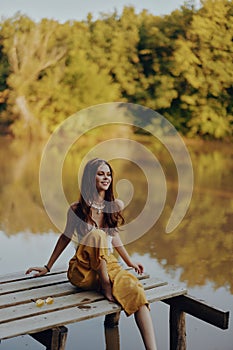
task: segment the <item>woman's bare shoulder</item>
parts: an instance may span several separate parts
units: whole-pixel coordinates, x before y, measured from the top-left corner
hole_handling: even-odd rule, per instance
[[[120,211],[122,211],[124,208],[124,202],[123,201],[119,199],[115,199],[115,202],[117,206],[118,206]]]
[[[75,202],[71,204],[69,208],[69,210],[71,210],[75,212],[76,212],[78,208],[80,203],[79,202]]]

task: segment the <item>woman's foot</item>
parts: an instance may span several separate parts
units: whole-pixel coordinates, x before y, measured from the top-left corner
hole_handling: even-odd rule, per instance
[[[109,301],[114,302],[116,301],[113,296],[112,294],[112,290],[111,285],[110,283],[102,283],[101,286],[101,291],[102,293]]]

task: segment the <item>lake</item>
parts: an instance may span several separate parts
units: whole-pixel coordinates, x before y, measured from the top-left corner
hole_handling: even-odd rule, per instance
[[[165,229],[175,203],[178,189],[178,179],[173,160],[165,149],[151,137],[146,135],[130,135],[134,140],[147,148],[155,155],[165,175],[167,193],[161,214],[151,228],[142,233],[138,239],[132,240],[125,246],[134,260],[142,262],[150,275],[185,286],[188,290],[189,294],[221,309],[233,311],[233,191],[232,185],[233,165],[233,151],[231,146],[218,142],[186,141],[193,166],[194,184],[191,202],[187,212],[180,224],[170,233],[165,233]],[[56,224],[49,217],[44,208],[40,194],[39,179],[40,162],[45,144],[13,141],[7,138],[1,138],[0,207],[0,274],[18,271],[24,271],[30,266],[45,265],[57,239],[60,231]],[[131,159],[112,159],[111,163],[116,173],[115,183],[120,187],[115,190],[128,201],[125,211],[126,222],[130,222],[137,218],[144,209],[148,194],[148,182],[156,182],[156,176],[146,177],[139,165],[140,161],[140,152]],[[230,329],[224,331],[204,323],[187,315],[187,338],[188,350],[233,350],[233,327],[230,319]],[[96,133],[80,139],[78,144],[72,146],[64,161],[62,172],[63,189],[69,204],[78,199],[78,170],[84,155],[89,152],[95,144],[103,141],[101,133]],[[105,349],[103,318],[98,318],[69,326],[67,350],[79,349],[83,350],[94,349]],[[151,311],[159,350],[168,350],[168,325],[169,319],[168,308],[162,301],[151,305]],[[122,313],[119,327],[121,349],[143,349],[139,333],[134,323],[133,317],[128,318]],[[1,350],[24,349],[37,350],[41,349],[41,345],[27,335],[18,338],[2,341]],[[53,179],[48,178],[47,188],[48,198],[53,191],[54,210],[63,223],[66,214],[59,205],[59,196],[54,195]],[[74,254],[75,247],[72,242],[57,262],[57,266],[67,264],[70,257]],[[149,212],[156,216],[156,208],[151,207]],[[160,196],[161,188],[157,187],[155,196]],[[56,162],[56,155],[50,171]],[[124,137],[129,135],[126,129]],[[122,184],[120,179],[125,179]]]

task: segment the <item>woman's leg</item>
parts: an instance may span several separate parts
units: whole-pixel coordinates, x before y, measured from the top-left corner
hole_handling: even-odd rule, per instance
[[[139,329],[146,349],[149,350],[155,350],[157,349],[156,344],[154,332],[153,325],[149,309],[146,305],[142,305],[139,310],[134,314],[137,325]]]
[[[101,259],[100,262],[97,272],[99,276],[101,287],[101,289],[104,295],[109,301],[113,301],[114,302],[116,301],[113,296],[112,293],[112,288],[110,280],[108,274],[106,261],[103,259]]]

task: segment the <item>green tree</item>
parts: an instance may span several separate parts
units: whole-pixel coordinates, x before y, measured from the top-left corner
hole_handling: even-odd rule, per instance
[[[177,38],[181,37],[185,39],[186,35],[186,29],[190,24],[194,12],[194,8],[183,6],[181,10],[177,10],[166,16],[162,17],[154,16],[145,11],[141,13],[140,30],[139,54],[144,73],[147,78],[147,89],[141,92],[141,98],[140,102],[145,104],[149,107],[158,111],[170,119],[176,127],[184,132],[185,128],[186,120],[180,116],[179,100],[180,80],[173,72],[175,62],[174,57],[176,49],[176,42]]]
[[[18,15],[13,18],[2,22],[1,31],[3,38],[3,52],[7,55],[10,66],[10,73],[7,80],[7,83],[10,90],[8,102],[8,112],[16,116],[17,120],[13,123],[13,131],[15,134],[20,133],[25,133],[34,136],[35,132],[45,131],[42,125],[37,118],[32,107],[33,103],[39,105],[42,101],[38,101],[36,95],[33,102],[32,93],[34,87],[34,83],[41,78],[46,69],[54,65],[58,62],[63,59],[66,53],[66,47],[60,41],[57,33],[58,25],[55,21],[42,20],[38,25],[27,17]]]
[[[9,92],[7,84],[7,78],[9,74],[9,64],[6,56],[3,51],[2,41],[2,37],[0,33],[0,112],[1,116],[0,121],[0,133],[2,133],[6,132],[6,128],[11,122],[11,120],[5,115],[4,115],[3,111],[5,111],[7,106],[7,97],[8,99]]]
[[[10,72],[7,81],[10,90],[8,102],[8,112],[14,116],[15,120],[12,128],[14,135],[28,135],[32,137],[43,136],[50,132],[63,120],[71,114],[82,108],[95,104],[114,100],[118,98],[119,94],[117,89],[106,71],[102,69],[87,56],[88,36],[87,24],[72,22],[61,24],[55,21],[44,19],[40,23],[35,23],[27,17],[18,15],[2,23],[1,31],[3,38],[3,49],[8,58],[10,65]]]
[[[110,15],[103,15],[101,19],[91,23],[90,26],[90,42],[89,55],[99,66],[101,68],[106,70],[120,89],[121,95],[123,100],[136,102],[137,98],[135,95],[137,92],[138,86],[144,85],[143,76],[140,67],[137,47],[139,42],[138,23],[138,18],[133,7],[125,7],[120,17],[116,12]]]
[[[97,104],[106,102],[117,101],[120,94],[118,87],[113,82],[106,69],[101,67],[89,57],[88,53],[89,43],[89,37],[88,28],[85,23],[74,22],[65,24],[62,29],[67,38],[67,52],[64,60],[60,61],[59,64],[49,67],[45,72],[41,79],[37,80],[35,83],[34,93],[41,102],[41,117],[46,124],[47,128],[50,132],[62,121],[74,113],[84,108]],[[48,90],[52,92],[48,95]]]
[[[133,7],[125,7],[121,15],[116,12],[105,15],[94,21],[90,13],[83,22],[74,21],[61,24],[55,21],[44,19],[37,24],[27,17],[19,15],[0,23],[0,103],[1,125],[9,125],[14,135],[28,135],[32,137],[46,135],[68,116],[83,108],[96,104],[121,100],[143,105],[159,112],[169,119],[179,131],[191,137],[195,136],[217,138],[226,138],[232,135],[233,51],[232,43],[233,29],[233,1],[202,0],[202,7],[196,11],[193,0],[188,0],[181,8],[166,16],[154,16],[146,11],[136,14]]]
[[[178,79],[182,76],[184,90],[180,90],[181,110],[185,113],[191,114],[191,118],[188,122],[189,132],[190,136],[200,135],[203,137],[223,138],[232,135],[232,97],[233,69],[233,49],[232,45],[233,27],[233,5],[232,1],[223,0],[221,1],[207,0],[202,2],[203,7],[194,14],[190,28],[187,28],[186,37],[181,37],[176,40],[176,50],[174,55],[176,63],[173,73]]]

